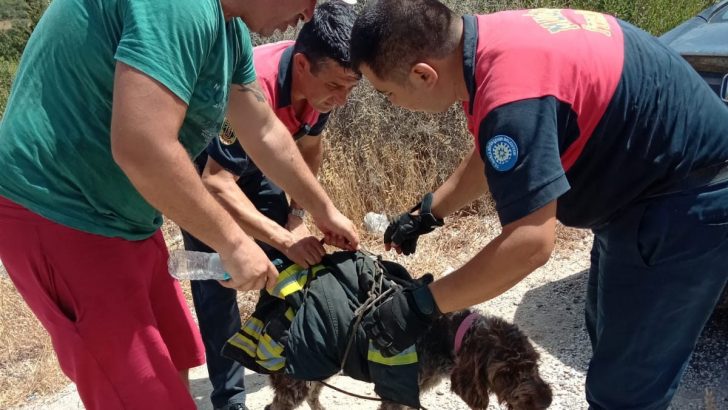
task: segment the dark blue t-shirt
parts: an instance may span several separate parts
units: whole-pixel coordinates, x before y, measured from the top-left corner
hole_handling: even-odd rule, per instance
[[[728,161],[728,109],[684,60],[650,35],[622,21],[592,12],[542,11],[497,13],[492,16],[465,17],[464,70],[472,99],[465,106],[480,154],[484,161],[488,183],[502,224],[508,224],[557,199],[557,218],[567,226],[596,227],[606,223],[623,209],[644,198],[666,182],[680,180],[693,171]],[[559,47],[556,37],[569,34],[568,47]],[[519,38],[507,37],[518,27]],[[519,69],[530,78],[518,78]],[[503,80],[493,85],[494,77]]]

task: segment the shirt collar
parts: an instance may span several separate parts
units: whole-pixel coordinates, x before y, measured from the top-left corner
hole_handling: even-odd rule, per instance
[[[464,77],[469,96],[469,110],[471,115],[473,114],[475,93],[476,92],[475,71],[475,61],[478,39],[478,23],[475,15],[465,15],[463,18],[463,67]]]
[[[293,56],[293,52],[294,46],[292,45],[285,49],[281,56],[279,63],[277,84],[278,90],[277,109],[291,105],[292,82]]]

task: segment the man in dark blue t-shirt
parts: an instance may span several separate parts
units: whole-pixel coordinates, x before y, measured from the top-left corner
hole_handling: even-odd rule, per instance
[[[363,327],[385,354],[392,354],[413,344],[436,316],[489,300],[504,292],[547,261],[554,247],[556,220],[570,226],[592,229],[595,234],[586,303],[586,321],[593,348],[586,384],[587,400],[592,408],[664,409],[668,406],[699,335],[726,284],[728,268],[728,109],[682,58],[643,31],[613,17],[589,11],[548,9],[522,10],[459,18],[437,0],[382,0],[366,7],[353,27],[351,52],[353,65],[394,104],[415,110],[442,112],[457,101],[462,102],[476,146],[451,177],[412,212],[400,214],[384,233],[387,246],[408,254],[415,251],[418,236],[443,224],[443,218],[489,190],[504,230],[461,268],[425,287],[396,294],[366,316]]]

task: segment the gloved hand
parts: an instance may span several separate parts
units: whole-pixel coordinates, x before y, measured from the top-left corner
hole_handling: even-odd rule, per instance
[[[431,232],[436,228],[444,225],[443,219],[435,217],[431,211],[433,197],[433,193],[428,193],[423,198],[422,202],[410,210],[397,216],[391,221],[384,234],[384,241],[385,245],[392,244],[397,247],[406,255],[412,254],[416,251],[417,241],[420,235]],[[412,214],[416,209],[420,209],[418,214]]]
[[[393,356],[415,344],[419,338],[429,327],[433,320],[442,315],[436,304],[428,286],[432,281],[432,274],[425,274],[416,286],[397,291],[380,305],[376,307],[363,318],[362,325],[367,336],[384,357]]]

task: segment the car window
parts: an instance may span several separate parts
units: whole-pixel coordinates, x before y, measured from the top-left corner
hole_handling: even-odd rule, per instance
[[[710,23],[717,23],[728,22],[728,7],[724,7],[716,13],[710,18]]]

